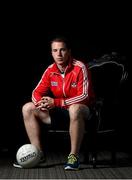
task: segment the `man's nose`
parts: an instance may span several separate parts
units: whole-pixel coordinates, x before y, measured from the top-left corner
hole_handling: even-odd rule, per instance
[[[61,56],[62,54],[60,50],[58,50],[58,55]]]

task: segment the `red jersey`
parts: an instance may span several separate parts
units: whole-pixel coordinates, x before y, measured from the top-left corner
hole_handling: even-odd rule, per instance
[[[33,90],[32,95],[32,100],[35,105],[36,105],[38,101],[40,101],[43,96],[49,96],[49,93],[52,93],[54,100],[55,106],[57,107],[61,107],[68,108],[71,104],[81,103],[89,106],[93,101],[94,99],[94,95],[92,87],[90,73],[87,66],[82,62],[78,60],[74,59],[72,59],[72,60],[68,65],[65,70],[64,74],[61,74],[61,73],[56,64],[57,63],[54,63],[47,68],[43,74],[41,79],[35,89]]]

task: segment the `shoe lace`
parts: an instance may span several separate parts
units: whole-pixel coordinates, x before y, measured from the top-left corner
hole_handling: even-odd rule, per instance
[[[72,154],[68,156],[68,163],[71,164],[75,164],[73,163],[77,162],[77,157],[76,159],[75,155]]]

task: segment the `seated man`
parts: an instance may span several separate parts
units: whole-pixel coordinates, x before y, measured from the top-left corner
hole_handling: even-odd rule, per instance
[[[51,41],[51,50],[52,56],[55,62],[47,68],[43,74],[41,79],[36,87],[32,93],[32,101],[25,104],[22,109],[23,117],[26,130],[28,136],[31,143],[37,147],[41,152],[43,157],[43,151],[42,144],[40,140],[40,125],[39,121],[48,124],[52,123],[52,119],[57,108],[61,111],[63,111],[64,116],[68,113],[69,121],[69,130],[71,145],[71,149],[68,156],[67,161],[65,165],[65,171],[70,169],[75,170],[79,169],[79,152],[85,129],[85,120],[89,120],[88,119],[90,112],[90,107],[94,101],[94,95],[93,91],[90,77],[90,73],[87,66],[81,61],[74,59],[71,55],[71,49],[68,42],[65,38],[61,37],[57,37]],[[51,92],[54,96],[48,96]],[[19,167],[19,165],[14,164],[15,167]],[[63,116],[62,119],[63,122]]]

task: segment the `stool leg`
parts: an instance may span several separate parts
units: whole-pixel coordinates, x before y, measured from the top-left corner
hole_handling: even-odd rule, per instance
[[[92,162],[93,168],[96,168],[97,162],[97,152],[92,152],[91,158]]]
[[[83,163],[85,164],[89,164],[90,162],[90,152],[86,151],[83,153],[84,157]]]

